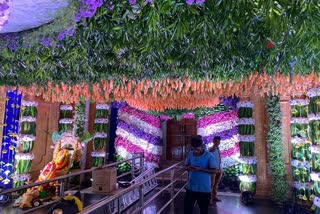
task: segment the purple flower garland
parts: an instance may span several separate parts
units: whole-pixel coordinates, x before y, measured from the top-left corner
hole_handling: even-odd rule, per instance
[[[134,126],[132,126],[129,124],[121,120],[118,120],[118,127],[132,134],[136,137],[144,140],[154,145],[157,145],[162,146],[162,141],[160,137],[156,136],[154,136],[141,130]]]
[[[203,136],[203,140],[204,144],[207,144],[213,142],[213,138],[216,136],[222,137],[221,138],[221,140],[224,140],[232,138],[234,135],[238,134],[238,130],[237,126],[236,126],[231,129],[225,130],[221,132],[213,133],[212,134],[207,136]]]
[[[225,112],[221,112],[217,113],[204,117],[200,118],[198,121],[197,126],[198,128],[202,128],[215,123],[222,122],[230,120],[237,118],[237,110],[232,110]]]
[[[1,3],[0,4],[0,29],[1,31],[3,27],[8,23],[8,19],[10,14],[10,5],[9,7],[11,0],[5,0],[0,2],[3,2]]]

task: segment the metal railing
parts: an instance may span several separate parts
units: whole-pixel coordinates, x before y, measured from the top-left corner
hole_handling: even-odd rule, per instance
[[[188,172],[183,170],[183,173],[178,176],[175,176],[175,172],[180,171],[175,169],[184,162],[183,161],[173,165],[168,168],[158,172],[143,181],[144,182],[137,183],[129,187],[118,193],[111,196],[107,196],[103,198],[96,203],[88,206],[84,208],[84,210],[79,214],[87,214],[92,212],[99,208],[100,208],[117,199],[117,203],[119,206],[119,198],[125,194],[137,188],[139,189],[139,195],[138,208],[131,213],[141,213],[146,206],[147,205],[168,188],[170,187],[170,200],[162,207],[160,209],[157,213],[160,213],[167,208],[170,203],[170,213],[174,213],[174,200],[178,195],[182,191],[186,185],[186,182],[175,194],[174,189],[174,183],[178,181],[180,177],[182,182],[182,176],[186,175]],[[143,188],[144,184],[164,173],[168,172],[170,170],[170,180],[171,182],[155,194],[145,202],[144,203],[144,199]],[[118,214],[122,211],[118,205]]]
[[[67,179],[73,177],[82,175],[87,173],[91,173],[95,170],[97,170],[115,166],[127,162],[131,162],[132,168],[131,166],[131,171],[122,174],[118,176],[117,175],[117,179],[125,176],[131,174],[132,178],[133,177],[135,176],[135,172],[139,171],[139,175],[141,173],[144,167],[144,154],[142,153],[135,153],[132,159],[127,159],[122,161],[116,162],[98,167],[94,167],[89,169],[61,176],[47,180],[33,183],[15,188],[10,189],[2,191],[0,195],[5,195],[33,187],[58,181],[60,186],[59,196],[62,198],[64,197],[65,187],[65,183]],[[27,209],[26,213],[32,212],[38,209],[42,208],[51,204],[56,203],[56,201],[51,202],[47,204],[41,206],[28,209]],[[134,166],[136,165],[135,160],[139,158],[139,168],[135,168]]]

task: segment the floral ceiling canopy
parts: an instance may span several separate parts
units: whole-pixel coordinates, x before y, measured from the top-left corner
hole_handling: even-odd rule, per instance
[[[71,0],[10,0],[6,0],[8,4],[6,4],[8,12],[7,20],[7,24],[5,24],[1,30],[0,26],[0,33],[18,32],[38,27],[44,24],[46,24],[54,20],[59,12],[69,4]]]
[[[79,85],[88,85],[86,97],[96,93],[95,87],[101,89],[110,88],[110,98],[130,96],[136,102],[137,94],[146,95],[161,99],[154,102],[156,106],[165,99],[172,99],[175,95],[180,96],[182,90],[186,93],[178,99],[186,101],[197,91],[203,96],[202,91],[209,90],[208,94],[202,98],[203,105],[211,104],[213,92],[218,96],[220,88],[227,96],[250,89],[244,87],[252,87],[252,76],[258,79],[254,91],[272,92],[272,94],[283,93],[293,87],[300,91],[299,75],[316,80],[320,69],[320,1],[282,0],[231,0],[227,1],[215,0],[87,0],[49,0],[41,5],[39,0],[0,0],[0,38],[0,85],[21,86],[31,89],[35,87],[39,88],[39,95],[50,95],[52,100],[62,100],[63,98],[48,91],[48,86],[55,85],[59,88],[68,87],[76,100]],[[14,21],[19,24],[29,22],[28,26],[23,27],[13,23],[17,12],[22,21]],[[319,83],[318,81],[309,83],[306,89]],[[22,11],[28,8],[34,9],[35,12]],[[280,86],[275,79],[286,83]],[[30,2],[29,6],[23,6],[22,3]],[[17,30],[9,30],[14,24]],[[35,26],[40,26],[29,30],[22,30]],[[11,33],[3,33],[20,30],[24,31]],[[20,4],[19,9],[15,10],[15,6]]]

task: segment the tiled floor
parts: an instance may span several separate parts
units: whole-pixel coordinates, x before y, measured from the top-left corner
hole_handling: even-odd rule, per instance
[[[281,210],[273,205],[269,200],[255,199],[253,203],[248,205],[243,204],[240,199],[239,194],[232,193],[220,192],[219,197],[223,202],[219,202],[214,205],[210,205],[209,210],[209,214],[276,214],[281,213]],[[144,210],[143,214],[154,214],[168,201],[170,197],[169,193],[162,193],[156,200],[151,202]],[[184,192],[182,192],[175,201],[175,214],[184,214],[183,205]],[[5,206],[0,204],[0,213],[7,214],[19,213],[20,210],[14,209],[7,205]],[[96,202],[102,196],[98,197],[97,195],[93,195],[85,198],[86,201],[85,204]],[[130,214],[136,209],[136,205],[134,205],[122,213],[125,214]],[[107,208],[102,208],[92,213],[97,213],[101,214],[103,213],[107,213]],[[41,214],[46,213],[48,209],[42,209],[32,213]],[[194,214],[200,214],[199,210],[196,205],[194,209]],[[147,195],[146,200],[158,190],[157,189]],[[169,213],[169,208],[161,212],[165,214]]]

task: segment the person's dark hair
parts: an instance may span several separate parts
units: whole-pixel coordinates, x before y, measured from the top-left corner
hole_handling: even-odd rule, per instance
[[[191,141],[191,146],[195,148],[198,147],[202,146],[202,142],[201,137],[200,139],[197,135],[196,137],[193,137]]]
[[[215,140],[221,140],[221,137],[220,136],[216,136],[212,139]]]

